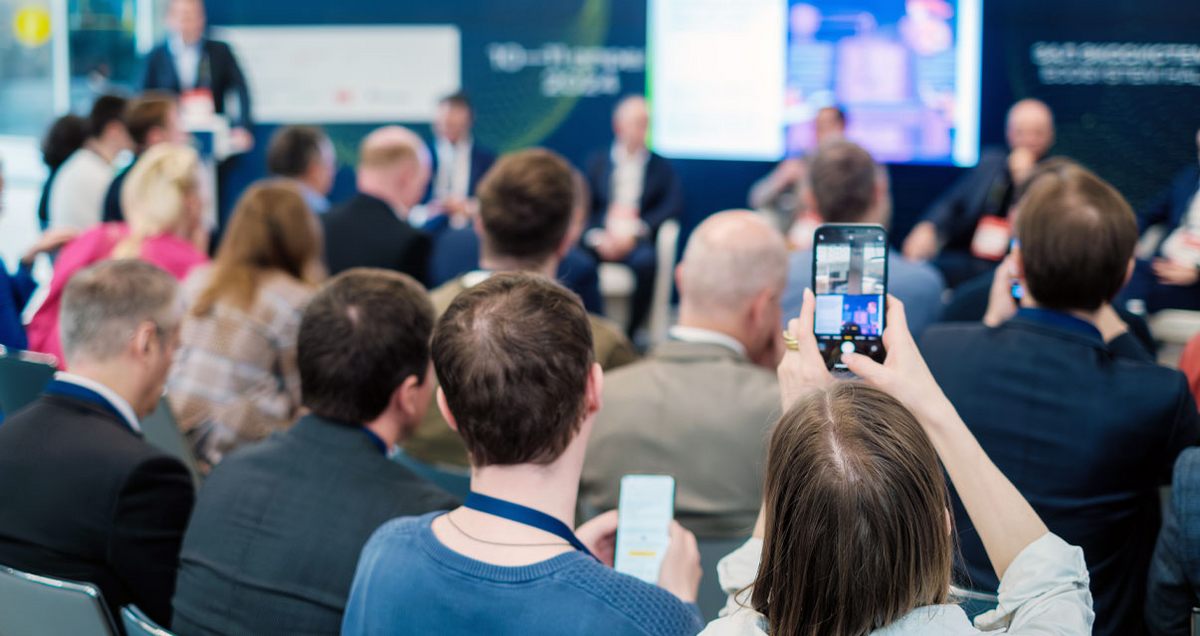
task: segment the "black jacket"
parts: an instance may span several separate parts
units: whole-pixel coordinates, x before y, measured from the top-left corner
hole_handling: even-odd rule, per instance
[[[231,92],[236,92],[240,107],[237,118],[231,123],[235,126],[249,128],[252,124],[251,99],[245,77],[230,47],[224,42],[205,39],[202,44],[203,49],[196,81],[198,87],[208,89],[212,92],[216,114],[225,114],[225,96]],[[148,56],[142,84],[143,90],[157,90],[178,94],[182,92],[181,81],[176,70],[174,58],[167,43],[163,42],[156,46]]]
[[[324,226],[326,264],[331,276],[353,267],[374,267],[394,270],[409,274],[420,282],[427,283],[427,274],[432,242],[426,234],[398,217],[386,202],[368,195],[360,194],[320,216]]]
[[[309,415],[298,421],[294,427],[235,453],[217,465],[205,483],[185,537],[176,597],[174,630],[182,636],[197,634],[337,634],[361,549],[375,529],[392,518],[457,507],[457,500],[386,457],[363,428]]]
[[[651,152],[646,163],[641,198],[639,204],[640,219],[649,227],[651,240],[656,236],[659,228],[666,220],[679,218],[683,210],[683,192],[681,184],[669,161]],[[611,149],[592,155],[587,164],[586,174],[592,196],[589,228],[604,228],[608,208],[611,202],[611,183],[614,166],[611,156]]]
[[[133,603],[159,624],[169,625],[181,539],[195,498],[192,480],[183,464],[150,445],[106,408],[82,400],[54,395],[44,395],[0,425],[0,549],[0,564],[47,576],[97,584],[115,618],[120,606]]]

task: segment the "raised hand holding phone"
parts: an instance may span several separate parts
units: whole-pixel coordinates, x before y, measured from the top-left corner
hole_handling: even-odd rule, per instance
[[[828,224],[818,227],[814,234],[812,289],[816,299],[813,330],[828,367],[832,369],[846,369],[841,359],[843,353],[858,352],[881,362],[885,356],[882,335],[886,325],[886,303],[889,253],[886,229],[877,225],[851,224]]]

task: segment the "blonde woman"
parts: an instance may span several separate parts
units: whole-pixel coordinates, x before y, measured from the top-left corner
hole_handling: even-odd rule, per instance
[[[86,231],[68,244],[58,256],[48,296],[28,326],[29,345],[31,350],[52,354],[61,361],[63,357],[58,332],[59,313],[62,291],[76,272],[95,263],[112,258],[138,258],[160,267],[181,281],[196,267],[208,261],[205,251],[207,231],[202,222],[203,201],[200,186],[200,159],[196,152],[186,145],[160,144],[149,149],[130,171],[121,193],[126,218],[124,222],[104,223]]]

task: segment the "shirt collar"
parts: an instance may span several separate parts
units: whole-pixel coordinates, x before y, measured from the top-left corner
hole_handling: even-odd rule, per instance
[[[173,34],[168,37],[168,45],[172,53],[176,55],[185,51],[199,51],[204,43],[203,37],[195,43],[191,45],[185,44],[180,36]]]
[[[124,399],[105,385],[85,377],[61,371],[55,374],[55,379],[60,382],[72,384],[94,391],[110,403],[121,415],[131,429],[138,433],[142,432],[137,417],[130,404]]]
[[[741,356],[746,357],[747,353],[745,346],[739,341],[731,336],[717,331],[699,328],[676,325],[670,328],[668,334],[671,339],[690,343],[718,345],[732,350]]]
[[[1017,311],[1017,317],[1035,323],[1056,328],[1103,341],[1103,337],[1100,331],[1091,323],[1068,313],[1043,308],[1023,307]]]
[[[643,164],[648,161],[649,153],[647,149],[643,147],[635,153],[630,153],[618,142],[613,142],[611,153],[611,158],[614,164],[625,162],[635,162]]]

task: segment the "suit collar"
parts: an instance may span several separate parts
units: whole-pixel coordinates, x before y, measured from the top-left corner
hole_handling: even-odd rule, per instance
[[[1020,329],[1039,332],[1044,334],[1074,341],[1107,350],[1107,346],[1099,330],[1089,323],[1065,313],[1041,309],[1022,308],[1017,314],[1004,325]]]
[[[112,410],[118,415],[126,426],[136,433],[142,433],[137,416],[132,407],[127,401],[110,388],[89,378],[61,371],[55,373],[54,379],[58,387],[58,394],[90,401]]]
[[[361,452],[379,456],[381,440],[371,434],[360,424],[343,422],[310,414],[300,418],[286,434],[316,443],[323,446],[340,449],[356,453]]]
[[[661,360],[677,362],[695,362],[719,360],[727,360],[750,363],[745,355],[726,346],[709,342],[691,342],[679,340],[669,340],[657,346],[652,353],[653,358]]]

